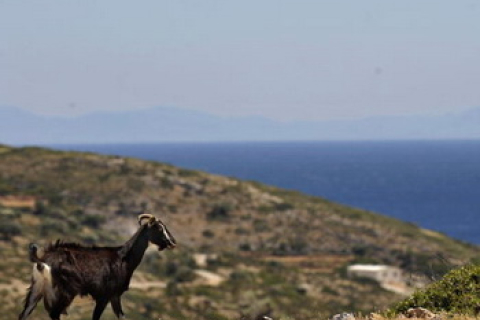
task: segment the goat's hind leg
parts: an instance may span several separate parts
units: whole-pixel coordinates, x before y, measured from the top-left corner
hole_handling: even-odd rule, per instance
[[[39,284],[37,282],[33,281],[32,282],[32,283],[29,289],[28,288],[28,293],[25,300],[25,305],[23,310],[17,319],[21,320],[25,320],[32,312],[35,308],[39,301],[42,299],[43,295],[43,288],[40,288]]]
[[[100,299],[102,300],[96,300],[96,305],[93,314],[92,320],[99,320],[109,301],[105,299]]]
[[[55,301],[51,301],[51,304],[45,304],[45,307],[49,313],[50,318],[53,320],[59,320],[61,315],[63,314],[67,314],[66,309],[67,311],[68,305],[69,307],[72,302],[75,296],[64,294],[66,295],[57,296]]]

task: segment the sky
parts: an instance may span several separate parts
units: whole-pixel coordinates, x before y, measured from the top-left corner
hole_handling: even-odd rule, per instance
[[[355,0],[323,1],[246,0],[238,1],[219,0],[185,1],[143,0],[135,1],[113,0],[44,0],[40,1],[0,0],[0,106],[16,106],[39,114],[72,116],[100,111],[105,112],[164,106],[192,109],[228,117],[247,116],[260,116],[283,121],[306,120],[351,119],[385,115],[435,114],[458,112],[480,105],[480,0],[412,0],[390,1]]]

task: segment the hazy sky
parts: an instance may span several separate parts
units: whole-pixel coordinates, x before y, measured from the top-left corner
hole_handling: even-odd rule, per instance
[[[250,0],[234,1],[128,0],[44,0],[40,1],[0,0],[0,105],[18,106],[38,113],[72,115],[96,111],[123,110],[156,106],[172,106],[206,111],[221,115],[260,115],[281,120],[355,118],[374,115],[454,112],[480,105],[480,0],[404,0],[352,1]]]

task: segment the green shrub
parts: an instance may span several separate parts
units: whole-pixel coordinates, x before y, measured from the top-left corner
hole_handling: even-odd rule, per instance
[[[229,279],[230,281],[237,284],[240,284],[253,281],[254,279],[254,275],[249,272],[245,271],[234,271],[230,274]]]
[[[294,207],[291,203],[283,202],[281,203],[276,203],[275,205],[275,209],[279,211],[285,211],[294,209]]]
[[[127,180],[127,187],[133,191],[137,192],[141,192],[144,188],[145,187],[145,183],[141,180],[137,178],[131,178]]]
[[[63,209],[57,208],[45,207],[45,211],[42,213],[48,216],[48,218],[63,220],[67,219],[69,216],[69,214],[65,211]]]
[[[468,265],[461,268],[453,270],[448,273],[440,280],[423,289],[416,292],[411,296],[398,304],[389,311],[394,314],[405,312],[408,308],[416,307],[423,307],[435,312],[441,311],[456,314],[468,314],[472,315],[478,313],[480,306],[480,265]]]
[[[258,207],[257,210],[262,213],[270,213],[275,211],[274,207],[269,205],[262,205]]]
[[[330,295],[336,296],[340,295],[339,294],[336,290],[329,286],[325,286],[322,288],[322,292]]]
[[[40,228],[40,235],[43,237],[56,234],[64,234],[68,229],[68,225],[63,221],[59,219],[45,219],[43,223]]]
[[[82,224],[89,227],[93,228],[97,228],[101,226],[105,221],[106,220],[105,217],[100,215],[87,214],[83,217],[82,222]]]
[[[178,285],[176,281],[170,280],[167,284],[166,290],[166,294],[171,297],[178,296],[182,294],[182,291]]]
[[[81,221],[82,225],[95,229],[99,227],[104,223],[105,223],[105,217],[97,214],[87,214],[83,216]]]
[[[246,235],[250,234],[250,231],[247,229],[240,227],[237,228],[236,227],[234,231],[236,235]]]
[[[243,244],[239,244],[238,249],[241,251],[251,251],[252,249],[250,244],[248,243],[241,243]]]
[[[165,272],[167,277],[172,278],[173,278],[172,281],[179,283],[193,281],[196,277],[192,267],[188,265],[181,265],[178,263],[172,261],[168,261],[166,265],[166,270]]]
[[[54,206],[58,206],[62,204],[63,200],[63,196],[57,193],[51,193],[46,195],[48,203]]]
[[[177,213],[178,211],[177,206],[173,204],[169,204],[168,203],[167,208],[170,213]]]
[[[43,215],[48,213],[49,211],[49,209],[47,205],[42,201],[36,201],[35,203],[35,207],[33,211],[33,214],[38,215]]]
[[[174,276],[174,281],[178,282],[176,283],[181,283],[193,281],[196,277],[196,276],[193,270],[187,266],[180,266],[177,270],[176,274]]]
[[[207,219],[212,220],[224,221],[229,220],[231,211],[232,211],[232,207],[230,204],[226,203],[221,203],[213,206],[213,207],[207,214]]]
[[[0,240],[9,240],[14,236],[20,235],[21,233],[21,227],[15,222],[13,222],[6,220],[4,222],[3,218],[0,224]]]
[[[253,223],[253,227],[254,231],[258,233],[270,231],[270,227],[267,221],[260,219],[254,219]]]
[[[166,263],[165,270],[165,274],[167,277],[171,277],[175,275],[177,272],[179,267],[177,263],[173,261],[169,261]]]
[[[70,212],[70,216],[72,216],[76,217],[81,216],[85,213],[83,209],[77,209],[79,208],[75,209]]]
[[[162,177],[160,180],[160,185],[161,183],[162,188],[168,189],[172,189],[174,188],[174,184],[170,179],[166,177]]]
[[[203,231],[202,234],[205,238],[213,238],[215,236],[214,232],[208,229],[207,229]]]
[[[0,180],[0,196],[3,196],[11,194],[15,192],[14,188],[7,182],[3,181]]]
[[[199,175],[199,172],[193,170],[185,169],[179,169],[178,171],[178,175],[181,177],[194,177]]]
[[[118,215],[123,216],[128,216],[130,214],[130,210],[128,206],[128,205],[123,202],[120,202],[118,206],[118,209],[114,212]]]
[[[81,235],[82,243],[84,243],[88,245],[93,245],[97,243],[98,243],[99,239],[98,235],[94,234],[84,234],[86,235]]]
[[[206,319],[213,320],[227,320],[230,319],[220,314],[215,311],[211,310],[207,310],[209,311],[205,312],[204,318]]]

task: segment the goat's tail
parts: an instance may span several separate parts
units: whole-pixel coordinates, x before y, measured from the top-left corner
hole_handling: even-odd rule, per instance
[[[36,263],[40,262],[40,260],[38,256],[38,245],[34,243],[30,243],[29,246],[29,258],[31,262]]]
[[[32,279],[25,301],[25,305],[23,310],[18,319],[21,320],[25,320],[32,312],[36,306],[39,301],[43,298],[46,306],[50,306],[55,297],[55,294],[52,281],[52,275],[50,266],[43,262],[35,262],[33,266]],[[36,248],[32,251],[32,244],[30,247],[30,259],[38,259],[36,252]]]
[[[38,245],[34,243],[30,243],[29,248],[29,257],[30,261],[34,263],[33,267],[32,278],[33,280],[31,284],[37,286],[42,289],[45,295],[46,293],[48,299],[53,298],[53,291],[52,276],[51,267],[40,259],[38,256]]]

